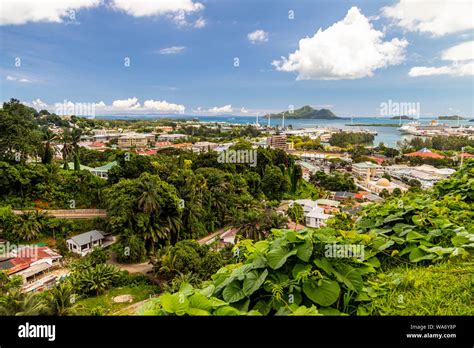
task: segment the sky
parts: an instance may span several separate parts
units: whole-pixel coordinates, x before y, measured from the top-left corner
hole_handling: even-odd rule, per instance
[[[339,116],[396,116],[396,110],[381,105],[413,105],[420,116],[459,115],[474,118],[474,2],[451,0],[393,0],[389,1],[301,0],[68,0],[3,0],[0,4],[0,100],[6,101],[13,97],[36,108],[59,113],[69,110],[100,115],[156,114],[217,115],[262,115],[310,105],[318,109],[326,107]]]

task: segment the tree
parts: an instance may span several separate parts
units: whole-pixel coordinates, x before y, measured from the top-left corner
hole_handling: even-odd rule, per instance
[[[380,197],[382,198],[386,198],[390,196],[390,194],[388,190],[387,189],[383,189],[379,194]]]
[[[71,133],[71,141],[72,151],[74,162],[74,170],[76,171],[80,170],[80,151],[78,143],[79,143],[82,135],[82,130],[78,128],[74,128]]]
[[[52,162],[54,155],[54,150],[51,144],[57,137],[48,127],[43,127],[42,132],[44,144],[44,147],[42,155],[42,163],[45,164],[49,164]]]
[[[300,204],[295,202],[288,207],[287,214],[291,220],[295,222],[296,224],[301,223],[304,219],[304,211],[301,205]]]
[[[290,183],[288,177],[284,175],[279,167],[271,165],[268,165],[265,170],[265,173],[262,179],[262,190],[269,199],[282,200],[283,194],[287,192],[290,186]]]
[[[0,297],[0,315],[5,316],[33,316],[49,314],[50,309],[47,301],[39,294],[32,292],[26,294],[17,289],[10,291],[5,295]]]
[[[43,225],[45,217],[45,214],[40,212],[29,212],[19,215],[17,227],[16,226],[15,231],[21,240],[29,241],[38,238],[41,233],[43,229]]]
[[[111,287],[120,277],[119,269],[112,265],[108,264],[98,264],[94,266],[80,267],[74,270],[70,276],[71,282],[74,289],[83,294],[88,295],[94,294],[95,295],[99,295]]]
[[[61,281],[54,287],[47,292],[47,297],[49,301],[53,316],[54,315],[61,316],[75,314],[77,307],[76,301],[80,298],[79,297],[69,281]]]

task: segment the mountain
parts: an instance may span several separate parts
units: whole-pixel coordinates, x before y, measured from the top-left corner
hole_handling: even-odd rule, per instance
[[[308,105],[301,108],[297,109],[292,112],[288,111],[282,112],[275,114],[266,115],[263,117],[268,118],[269,116],[272,118],[282,118],[283,116],[287,119],[340,119],[340,117],[336,116],[333,112],[328,109],[323,109],[317,110]]]
[[[455,115],[451,115],[453,116],[440,116],[439,115],[438,120],[463,120],[465,119],[461,116]]]

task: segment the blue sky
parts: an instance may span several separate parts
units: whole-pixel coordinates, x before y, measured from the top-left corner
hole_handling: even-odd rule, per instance
[[[2,101],[15,97],[36,107],[55,111],[55,102],[93,103],[97,114],[117,115],[129,113],[211,115],[216,114],[253,115],[307,105],[329,108],[341,116],[380,116],[380,104],[389,100],[401,103],[419,103],[422,116],[458,114],[474,118],[473,49],[474,34],[471,1],[461,1],[445,7],[446,1],[430,1],[416,5],[409,1],[241,1],[148,0],[148,4],[123,0],[78,0],[62,2],[50,0],[40,6],[41,1],[24,2],[19,8],[18,1],[5,0],[0,22],[1,38],[0,69]],[[308,36],[304,48],[299,42]],[[235,57],[239,59],[239,67],[234,66]],[[130,61],[129,67],[124,64],[128,57]]]

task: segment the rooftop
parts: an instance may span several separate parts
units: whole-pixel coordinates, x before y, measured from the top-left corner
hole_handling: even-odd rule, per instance
[[[94,230],[87,232],[74,236],[68,239],[76,243],[76,244],[81,246],[86,244],[92,241],[92,242],[103,239],[105,238],[103,234],[100,231]]]

